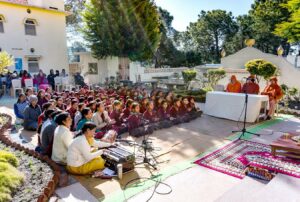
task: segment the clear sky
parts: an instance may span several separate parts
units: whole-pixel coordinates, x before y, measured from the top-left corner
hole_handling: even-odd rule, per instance
[[[196,22],[198,18],[198,15],[202,9],[206,11],[210,10],[219,9],[231,11],[235,17],[242,14],[247,14],[254,0],[155,0],[156,4],[164,9],[168,10],[174,18],[173,23],[173,27],[179,31],[185,31],[190,22]]]

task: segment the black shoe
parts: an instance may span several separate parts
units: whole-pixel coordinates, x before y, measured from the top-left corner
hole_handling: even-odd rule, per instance
[[[266,120],[271,120],[273,118],[271,116],[267,116]]]

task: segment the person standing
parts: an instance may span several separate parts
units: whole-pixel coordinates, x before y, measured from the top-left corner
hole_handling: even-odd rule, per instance
[[[55,88],[55,82],[54,78],[55,78],[54,70],[52,69],[51,68],[50,73],[47,77],[48,82],[50,86],[51,86],[54,91]]]
[[[26,79],[30,79],[31,77],[29,73],[25,70],[24,69],[21,79],[21,83],[22,87],[25,87],[25,81]]]
[[[37,78],[36,76],[38,86],[42,85],[43,84],[47,84],[48,80],[47,82],[46,76],[40,68],[38,75],[37,74]]]
[[[282,99],[283,95],[282,89],[281,88],[277,83],[278,81],[276,77],[272,77],[270,80],[270,84],[266,86],[266,87],[262,93],[260,94],[264,95],[268,95],[269,97],[269,110],[267,116],[267,120],[270,120],[273,116],[275,112],[276,106],[279,100]]]
[[[67,77],[68,75],[65,70],[66,69],[62,69],[61,73],[60,74],[61,77]]]

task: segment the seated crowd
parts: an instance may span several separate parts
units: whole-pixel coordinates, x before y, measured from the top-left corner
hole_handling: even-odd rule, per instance
[[[51,157],[56,163],[67,166],[67,170],[71,173],[76,174],[87,174],[104,167],[104,162],[101,157],[102,151],[91,152],[92,147],[98,148],[109,147],[123,134],[127,132],[131,135],[137,137],[152,133],[154,130],[171,127],[172,125],[187,122],[200,116],[203,113],[197,108],[193,97],[186,97],[174,96],[173,92],[166,93],[156,90],[152,91],[150,95],[145,89],[136,88],[132,89],[125,87],[120,87],[116,89],[109,88],[105,89],[89,90],[82,88],[77,91],[52,92],[51,87],[44,90],[39,90],[36,96],[31,89],[27,89],[25,94],[20,94],[17,103],[15,103],[14,108],[18,123],[23,124],[25,130],[38,131],[39,146],[35,149],[42,154]]]
[[[40,69],[38,73],[33,75],[32,75],[26,70],[22,70],[18,73],[17,71],[12,72],[8,71],[8,72],[4,74],[0,74],[0,87],[5,86],[6,90],[7,91],[2,93],[4,94],[8,93],[11,90],[12,86],[12,80],[17,79],[21,80],[21,87],[24,88],[26,87],[26,82],[24,82],[28,79],[32,79],[33,85],[36,89],[40,88],[44,85],[45,86],[49,86],[53,89],[55,89],[55,77],[69,77],[64,68],[60,73],[59,70],[55,70],[55,74],[53,69],[50,69],[50,71],[48,75],[47,75]],[[84,86],[86,85],[84,81],[84,78],[77,72],[74,76],[75,85]]]

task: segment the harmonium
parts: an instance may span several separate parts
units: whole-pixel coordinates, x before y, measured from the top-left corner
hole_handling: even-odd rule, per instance
[[[105,161],[105,166],[116,172],[118,171],[118,164],[122,164],[123,172],[124,173],[134,170],[135,158],[135,154],[129,151],[124,148],[117,146],[119,147],[113,147],[109,148],[103,152],[102,157],[106,162]]]

